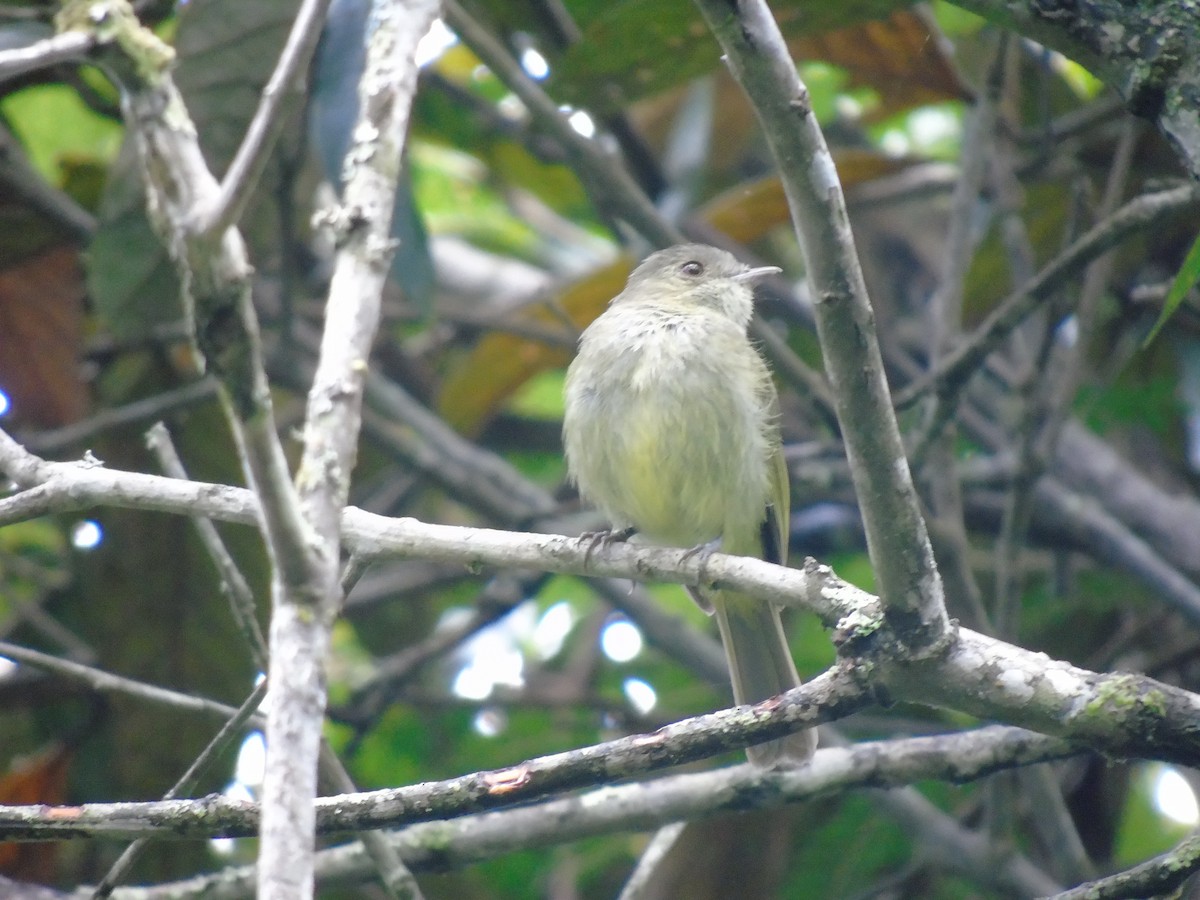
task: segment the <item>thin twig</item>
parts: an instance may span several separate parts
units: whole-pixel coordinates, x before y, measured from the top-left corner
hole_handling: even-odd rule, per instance
[[[358,829],[357,835],[373,865],[382,888],[392,900],[422,900],[423,895],[412,873],[402,859],[397,849],[380,830],[368,829]],[[343,794],[355,792],[359,789],[326,739],[322,739],[319,759],[320,773],[327,779],[334,790]]]
[[[269,80],[262,90],[259,104],[238,149],[221,182],[218,192],[208,198],[207,204],[193,211],[193,228],[201,235],[219,234],[239,221],[252,192],[256,187],[285,122],[285,102],[288,90],[294,90],[297,81],[310,63],[316,48],[331,0],[304,0],[297,14],[285,45]]]
[[[584,183],[589,186],[598,208],[613,210],[657,246],[664,247],[683,242],[682,234],[667,224],[618,160],[604,151],[599,142],[585,137],[573,128],[561,110],[524,71],[495,37],[478,23],[454,0],[445,0],[444,11],[447,22],[487,67],[518,96],[538,124],[554,135],[585,176]]]
[[[1070,347],[1065,349],[1066,362],[1058,366],[1047,381],[1049,394],[1044,403],[1043,423],[1038,436],[1037,453],[1043,466],[1053,457],[1074,400],[1083,381],[1085,358],[1096,336],[1101,303],[1110,280],[1115,254],[1108,252],[1097,257],[1086,268],[1076,313],[1076,335]],[[1125,121],[1114,152],[1097,216],[1102,220],[1112,215],[1124,194],[1142,131],[1139,121],[1131,117]]]
[[[116,428],[155,420],[170,412],[191,407],[216,397],[218,386],[214,380],[205,378],[117,407],[106,409],[82,421],[53,430],[34,433],[23,437],[26,447],[35,453],[50,454],[66,448],[81,445],[93,437]]]
[[[258,684],[232,717],[226,722],[185,772],[161,799],[172,800],[189,793],[222,753],[232,745],[235,739],[241,737],[244,727],[256,713],[267,693],[267,684],[264,678]],[[139,838],[129,844],[97,885],[93,895],[94,900],[108,897],[149,845],[151,839]]]
[[[546,576],[539,574],[535,576],[517,577],[504,575],[491,579],[477,600],[471,613],[465,620],[449,627],[437,629],[424,640],[406,647],[389,657],[380,661],[370,679],[358,686],[346,704],[330,713],[335,719],[355,723],[360,737],[391,701],[397,686],[410,679],[428,663],[442,656],[479,632],[507,615],[526,597],[533,595]],[[358,741],[352,740],[348,752],[352,752]]]
[[[394,381],[373,370],[366,373],[363,419],[364,427],[370,436],[398,455],[408,464],[442,485],[452,495],[476,507],[490,520],[501,525],[522,525],[549,517],[558,512],[559,505],[548,491],[525,478],[506,460],[466,439]],[[289,365],[273,367],[273,373],[281,383],[299,386],[308,378],[308,361],[302,360]],[[295,334],[298,345],[316,351],[316,336],[298,326]]]
[[[50,37],[29,46],[0,52],[0,83],[16,78],[29,72],[63,63],[83,61],[99,43],[94,35],[73,31]]]
[[[192,516],[192,523],[217,571],[235,623],[244,638],[256,671],[265,672],[267,667],[267,645],[258,623],[256,602],[253,593],[210,518],[199,516]],[[148,431],[146,437],[147,445],[156,456],[164,472],[170,477],[182,480],[190,478],[166,428],[160,421]]]
[[[30,162],[18,141],[9,129],[0,125],[0,182],[14,199],[19,199],[69,234],[76,243],[82,246],[90,241],[96,230],[96,219],[91,213],[76,202],[69,194],[49,184]]]
[[[895,400],[897,407],[905,407],[929,391],[940,397],[942,407],[952,408],[965,383],[990,353],[1033,311],[1077,275],[1083,267],[1131,235],[1200,202],[1200,186],[1185,185],[1174,189],[1144,195],[1129,202],[1105,221],[1099,223],[1051,262],[1031,281],[1005,299],[970,336],[948,353],[936,369],[899,392]]]
[[[1063,794],[1063,785],[1057,777],[1053,765],[1039,765],[1018,773],[1018,783],[1026,796],[1038,797],[1037,807],[1032,816],[1034,830],[1039,833],[1057,875],[1067,884],[1094,877],[1096,872],[1071,811]]]
[[[223,703],[151,685],[95,668],[59,658],[7,642],[0,642],[0,655],[14,661],[48,671],[60,676],[87,684],[98,692],[123,694],[147,702],[169,707],[176,710],[192,712],[227,720],[237,714],[238,710]]]
[[[1017,451],[1016,465],[996,546],[995,622],[1000,626],[999,636],[1012,636],[1018,633],[1021,589],[1019,550],[1023,545],[1033,512],[1034,486],[1051,461],[1082,380],[1085,357],[1094,336],[1100,301],[1111,270],[1112,253],[1103,254],[1087,266],[1075,316],[1077,333],[1070,345],[1064,345],[1056,321],[1046,322],[1039,358],[1029,370],[1024,415]],[[1129,119],[1116,148],[1098,215],[1102,221],[1114,213],[1123,195],[1139,130]]]
[[[1165,559],[1141,537],[1091,496],[1077,492],[1058,481],[1043,478],[1036,487],[1034,498],[1043,526],[1060,529],[1090,549],[1095,557],[1123,567],[1132,572],[1157,592],[1159,599],[1195,624],[1200,624],[1200,588],[1185,574]]]
[[[623,887],[617,900],[640,900],[647,895],[647,890],[650,886],[650,881],[661,866],[666,856],[676,844],[686,828],[686,822],[673,822],[659,828],[644,849],[635,868]]]
[[[937,287],[929,301],[929,338],[928,357],[933,366],[961,335],[965,279],[981,235],[974,224],[995,132],[1007,38],[999,37],[988,72],[986,90],[981,93],[967,120],[961,153],[962,167],[953,194],[946,229],[945,249]],[[970,564],[970,546],[963,514],[962,489],[956,455],[957,430],[948,426],[929,444],[926,455],[912,457],[911,463],[927,486],[931,532],[949,595],[957,598],[960,609],[967,611],[978,626],[989,631],[991,624],[982,603],[982,595]]]

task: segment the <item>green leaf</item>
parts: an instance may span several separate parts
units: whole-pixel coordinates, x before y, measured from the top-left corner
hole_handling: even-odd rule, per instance
[[[146,215],[144,190],[141,182],[136,148],[130,139],[114,165],[98,213],[99,226],[87,251],[86,273],[88,290],[100,317],[116,337],[127,340],[140,338],[152,332],[155,326],[183,320],[180,284],[176,272]]]
[[[1157,335],[1160,330],[1179,307],[1187,295],[1200,279],[1200,235],[1198,235],[1187,255],[1184,262],[1172,283],[1158,319],[1143,343],[1143,347],[1147,346]]]
[[[224,0],[194,0],[181,11],[176,46],[180,58],[175,77],[211,168],[219,175],[231,160],[257,107],[262,87],[271,73],[294,18],[297,0],[278,0],[235,7]],[[172,263],[147,220],[141,174],[133,147],[125,147],[114,166],[100,209],[98,234],[89,249],[88,285],[99,312],[116,335],[128,339],[144,336],[156,325],[181,319],[180,285]],[[252,204],[240,228],[252,246],[274,248],[278,239],[271,204]],[[277,176],[270,167],[256,191],[261,198]]]
[[[655,3],[626,0],[596,5],[602,12],[590,20],[581,17],[582,39],[568,49],[557,66],[552,66],[551,81],[557,96],[602,114],[620,110],[625,104],[682,83],[720,67],[721,51],[694,4],[677,0]],[[836,4],[789,3],[776,5],[774,11],[785,38],[816,34],[888,15],[901,4],[884,0],[847,0]]]
[[[52,185],[61,186],[64,178],[63,163],[69,160],[97,160],[106,163],[115,158],[120,147],[123,129],[118,122],[98,114],[85,105],[74,88],[61,84],[34,85],[5,97],[0,104],[0,112],[20,139],[32,163]]]

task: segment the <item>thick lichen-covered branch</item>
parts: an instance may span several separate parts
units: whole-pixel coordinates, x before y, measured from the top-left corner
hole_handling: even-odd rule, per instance
[[[1090,0],[1085,4],[1069,0],[955,0],[958,4],[992,21],[1013,27],[1082,64],[1118,91],[1134,114],[1155,122],[1195,178],[1200,178],[1200,7],[1192,0],[1149,0],[1132,4],[1123,0]]]

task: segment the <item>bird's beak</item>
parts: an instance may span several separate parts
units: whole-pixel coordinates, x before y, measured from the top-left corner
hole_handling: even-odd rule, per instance
[[[742,272],[732,276],[732,280],[740,282],[754,282],[771,275],[780,274],[782,269],[775,266],[762,266],[748,269]]]

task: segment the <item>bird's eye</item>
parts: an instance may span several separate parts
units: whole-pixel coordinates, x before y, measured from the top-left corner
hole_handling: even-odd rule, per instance
[[[682,264],[679,269],[685,275],[694,277],[700,275],[704,272],[704,268],[703,264],[695,260],[691,260]]]

